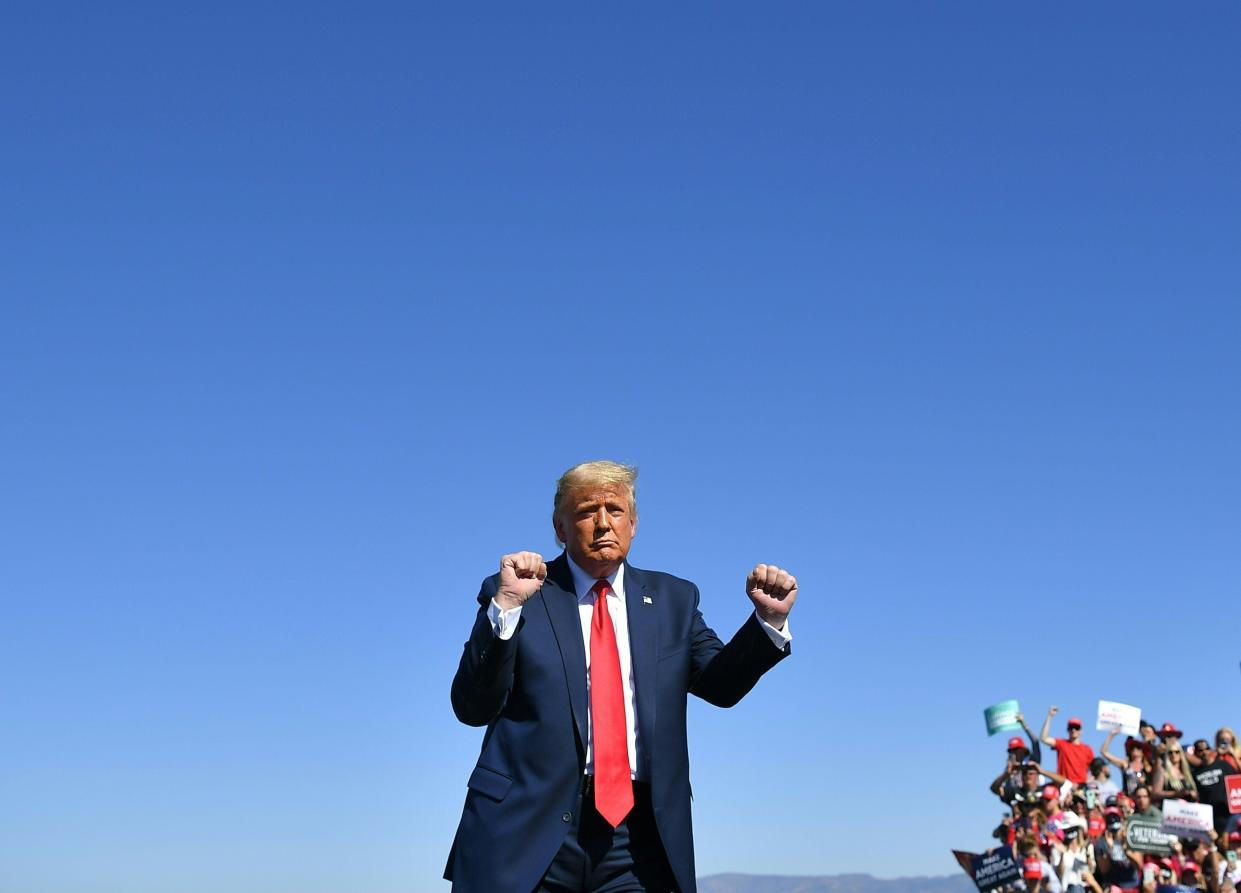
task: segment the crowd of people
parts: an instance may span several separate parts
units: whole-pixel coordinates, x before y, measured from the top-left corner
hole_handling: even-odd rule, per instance
[[[1235,893],[1241,886],[1241,815],[1229,813],[1225,778],[1241,774],[1241,752],[1236,734],[1228,726],[1183,746],[1184,733],[1171,722],[1157,728],[1143,720],[1137,737],[1127,737],[1122,747],[1115,747],[1117,729],[1107,733],[1098,754],[1082,740],[1083,722],[1077,717],[1067,719],[1065,738],[1050,736],[1058,708],[1051,706],[1037,739],[1018,713],[1025,736],[1009,739],[1005,766],[990,787],[1010,810],[993,835],[1010,848],[1023,877],[998,889],[1048,893],[1118,893],[1123,890],[1149,893],[1176,886],[1213,893]],[[1214,827],[1197,838],[1182,838],[1153,834],[1154,846],[1143,846],[1137,835],[1144,829],[1158,829],[1164,804],[1172,799],[1210,805]],[[1044,746],[1054,753],[1054,769],[1044,763]]]

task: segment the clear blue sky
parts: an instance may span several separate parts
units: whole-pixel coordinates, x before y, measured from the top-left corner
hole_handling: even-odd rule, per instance
[[[984,788],[1001,766],[1004,742],[984,736],[982,707],[1015,696],[1037,725],[1049,703],[1091,717],[1098,697],[1134,703],[1196,735],[1241,722],[1236,610],[1241,569],[1241,133],[1237,3],[943,3],[620,6],[267,5],[41,4],[7,8],[0,23],[0,602],[0,889],[5,893],[366,893],[436,890],[481,734],[454,722],[447,695],[480,582],[506,550],[555,548],[548,519],[554,479],[570,463],[603,455],[640,464],[641,525],[631,560],[698,581],[708,621],[728,635],[748,614],[742,579],[756,561],[780,562],[799,575],[794,654],[733,711],[692,706],[691,745],[700,872],[951,874],[949,848],[980,849],[1001,811]]]

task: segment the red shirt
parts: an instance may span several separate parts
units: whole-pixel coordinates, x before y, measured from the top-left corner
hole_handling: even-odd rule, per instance
[[[1082,743],[1075,744],[1065,739],[1056,738],[1053,745],[1057,753],[1057,773],[1064,776],[1076,784],[1084,784],[1088,779],[1088,768],[1090,763],[1094,758],[1094,752],[1090,746]]]

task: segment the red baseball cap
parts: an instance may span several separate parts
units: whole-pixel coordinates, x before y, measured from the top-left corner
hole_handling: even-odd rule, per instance
[[[1192,860],[1186,860],[1182,865],[1181,869],[1182,873],[1187,872],[1196,872],[1201,870],[1200,866]]]
[[[1013,737],[1008,740],[1007,750],[1012,751],[1018,749],[1029,750],[1021,737]]]
[[[1059,789],[1054,785],[1048,784],[1042,790],[1042,796],[1044,800],[1059,799]]]
[[[1181,738],[1183,734],[1182,730],[1177,729],[1174,724],[1167,722],[1161,726],[1158,733],[1160,737],[1171,737]]]
[[[1066,724],[1069,727],[1077,726],[1079,729],[1083,727],[1083,724],[1081,719],[1077,717],[1070,717]]]

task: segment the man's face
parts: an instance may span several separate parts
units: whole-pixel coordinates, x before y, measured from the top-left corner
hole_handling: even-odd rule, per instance
[[[1081,726],[1076,724],[1069,724],[1067,727],[1069,739],[1070,742],[1077,742],[1081,735]]]
[[[1035,769],[1026,769],[1023,775],[1024,786],[1028,789],[1032,789],[1037,786],[1038,780],[1038,771]]]
[[[570,492],[562,507],[553,518],[553,525],[559,539],[564,542],[569,555],[584,571],[598,578],[609,576],[625,559],[636,531],[636,520],[631,509],[628,490],[622,485],[587,486]]]
[[[1205,740],[1200,740],[1194,744],[1194,751],[1197,756],[1206,763],[1214,762],[1215,754],[1213,750]]]

